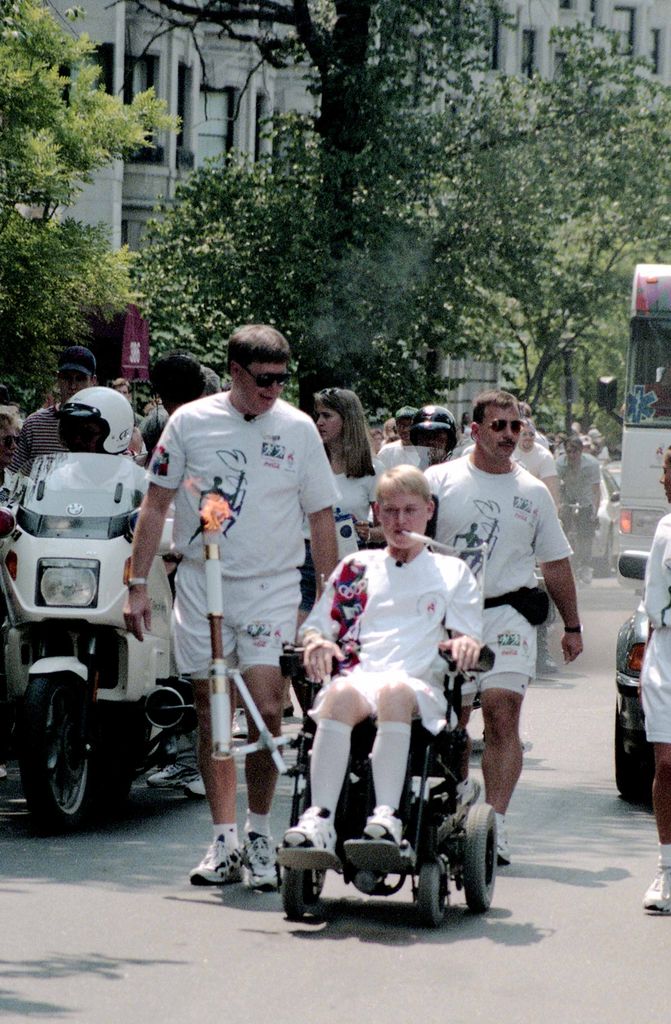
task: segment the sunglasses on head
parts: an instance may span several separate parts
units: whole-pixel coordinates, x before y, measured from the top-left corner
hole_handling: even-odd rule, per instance
[[[503,418],[493,419],[489,424],[489,426],[494,432],[498,433],[503,432],[508,425],[513,433],[520,433],[523,424],[521,420],[519,419],[508,420]]]
[[[320,390],[317,396],[328,399],[335,398],[339,395],[342,389],[335,387],[331,387]]]
[[[253,380],[256,386],[260,388],[266,388],[276,384],[283,386],[290,379],[291,375],[289,371],[279,372],[264,372],[255,374],[243,365],[242,368]]]

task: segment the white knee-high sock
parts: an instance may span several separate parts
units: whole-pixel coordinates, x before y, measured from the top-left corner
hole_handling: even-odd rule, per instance
[[[310,767],[311,799],[312,804],[333,813],[337,805],[349,758],[352,727],[336,720],[328,719],[320,719],[312,748]]]
[[[378,724],[376,737],[372,752],[372,769],[376,806],[385,805],[397,810],[400,804],[406,773],[407,761],[410,744],[411,726],[403,722],[383,721]]]

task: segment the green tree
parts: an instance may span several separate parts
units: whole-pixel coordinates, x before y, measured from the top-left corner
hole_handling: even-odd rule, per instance
[[[551,401],[557,409],[566,375],[580,379],[586,365],[594,375],[618,372],[627,331],[613,331],[613,312],[627,320],[632,266],[646,257],[657,260],[671,245],[671,211],[667,203],[671,182],[671,91],[646,74],[644,66],[618,54],[616,39],[595,40],[591,33],[578,29],[557,34],[555,44],[564,54],[561,72],[552,80],[500,79],[478,93],[462,124],[462,136],[472,141],[462,150],[463,172],[469,183],[459,194],[462,213],[469,226],[468,293],[474,297],[472,306],[463,310],[463,330],[476,346],[495,350],[505,363],[509,382],[536,408]],[[450,215],[446,216],[445,232],[452,232]]]
[[[63,211],[99,167],[150,142],[152,130],[172,124],[151,91],[140,95],[128,107],[104,92],[93,56],[94,47],[87,38],[73,39],[37,0],[17,0],[2,4],[0,18],[0,378],[21,395],[44,386],[53,371],[55,346],[86,338],[89,314],[94,311],[104,316],[123,308],[131,294],[126,252],[113,254],[103,231],[63,217]]]

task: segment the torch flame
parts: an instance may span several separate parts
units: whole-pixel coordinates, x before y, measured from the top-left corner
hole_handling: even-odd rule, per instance
[[[232,517],[232,512],[228,501],[222,496],[214,494],[208,494],[204,500],[200,510],[200,518],[204,531],[209,532],[216,532],[220,530],[224,523]]]

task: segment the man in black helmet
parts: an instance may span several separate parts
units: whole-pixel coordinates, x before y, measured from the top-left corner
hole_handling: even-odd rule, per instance
[[[423,407],[414,415],[410,431],[410,439],[413,446],[417,449],[420,459],[420,465],[422,469],[447,461],[455,447],[457,442],[457,429],[456,422],[451,412],[446,407],[435,405],[428,405]]]

